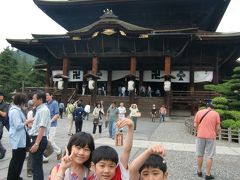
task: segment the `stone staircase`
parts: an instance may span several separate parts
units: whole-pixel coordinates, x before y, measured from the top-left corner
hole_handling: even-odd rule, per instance
[[[138,108],[142,115],[142,117],[150,117],[150,115],[151,109],[153,104],[155,104],[157,109],[161,108],[160,107],[164,102],[164,98],[162,97],[135,97],[134,102],[135,103],[137,104]],[[101,100],[103,100],[104,104],[104,110],[107,111],[107,109],[112,102],[114,101],[118,104],[116,105],[119,106],[120,102],[123,102],[127,110],[127,115],[130,113],[129,108],[131,104],[130,105],[130,100],[128,96],[124,97],[114,96],[97,96],[97,102]],[[91,101],[91,97],[90,95],[86,95],[84,96],[79,96],[74,98],[77,99],[82,99],[85,104]],[[93,110],[93,107],[92,108]]]

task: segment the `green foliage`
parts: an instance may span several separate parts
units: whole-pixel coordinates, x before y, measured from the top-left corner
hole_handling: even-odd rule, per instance
[[[234,123],[235,125],[235,121],[232,119],[228,119],[223,121],[222,122],[221,124],[223,128],[230,128]]]
[[[230,108],[231,107],[236,107],[233,109],[240,109],[240,101],[233,101],[229,103]]]
[[[224,97],[215,97],[212,101],[213,104],[218,105],[216,104],[227,105],[228,104],[228,100]]]
[[[230,82],[226,82],[221,84],[215,85],[212,84],[208,85],[204,85],[204,89],[207,90],[214,91],[219,93],[223,95],[225,95],[229,94],[230,91],[231,93],[231,89],[232,83]]]
[[[233,74],[240,74],[240,66],[238,66],[233,69]]]
[[[232,110],[234,111],[225,111],[225,114],[227,118],[229,117],[230,118],[231,116],[231,119],[238,120],[240,120],[240,111]]]
[[[240,121],[236,121],[235,123],[230,126],[230,128],[236,130],[240,129]]]
[[[25,88],[27,86],[35,87],[44,85],[44,72],[40,72],[33,69],[33,65],[26,60],[24,56],[20,56],[14,51],[9,48],[6,48],[0,55],[0,91],[2,91],[6,96],[6,100],[10,100],[12,95],[10,93],[14,91],[16,89],[20,89],[24,84]],[[38,61],[34,62],[37,63]]]
[[[227,110],[228,108],[228,106],[220,104],[213,104],[214,106],[214,108],[218,109]]]

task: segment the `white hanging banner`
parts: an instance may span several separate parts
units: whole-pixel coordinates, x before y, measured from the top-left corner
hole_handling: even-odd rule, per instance
[[[146,82],[164,82],[164,78],[159,78],[164,75],[164,71],[162,70],[147,70],[149,71],[144,71],[143,74],[143,81]]]
[[[102,70],[98,72],[100,73],[96,74],[101,78],[96,81],[108,81],[108,71],[104,70]]]
[[[194,83],[207,82],[212,82],[213,78],[213,71],[194,71]]]
[[[83,81],[83,71],[79,70],[69,70],[68,75],[69,79],[67,80],[70,82],[79,82]],[[58,74],[63,74],[63,71],[61,70],[53,70],[52,72],[52,76],[54,76]],[[54,82],[59,81],[62,79],[60,78],[53,78],[53,80]]]
[[[68,81],[71,82],[79,82],[83,81],[83,71],[79,70],[70,70],[68,73],[69,78]]]
[[[128,70],[118,70],[116,71],[112,71],[112,80],[115,81],[113,80],[118,80],[125,77],[125,76],[130,74],[130,71]],[[136,71],[136,76],[139,77],[139,71]]]
[[[171,82],[178,83],[189,83],[190,81],[190,73],[189,71],[179,70],[175,70],[177,71],[173,71],[170,73],[176,77],[175,79],[171,79]]]

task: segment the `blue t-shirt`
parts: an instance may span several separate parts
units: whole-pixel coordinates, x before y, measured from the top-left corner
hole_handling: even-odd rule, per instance
[[[47,106],[50,111],[51,120],[55,115],[59,115],[59,109],[57,101],[53,100],[51,101],[46,103]],[[51,127],[56,127],[57,125],[57,121],[53,121],[52,123],[51,121]]]

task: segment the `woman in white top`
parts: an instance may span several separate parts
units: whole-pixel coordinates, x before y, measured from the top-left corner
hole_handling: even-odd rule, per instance
[[[93,134],[97,133],[96,132],[96,129],[98,125],[99,131],[100,136],[102,132],[103,117],[104,113],[104,112],[103,108],[100,103],[97,103],[97,104],[93,111],[93,118],[94,116],[93,125]]]
[[[131,112],[130,111],[130,116],[134,123],[134,130],[136,130],[137,122],[138,115],[139,111],[137,105],[138,104],[132,104],[129,109]]]

